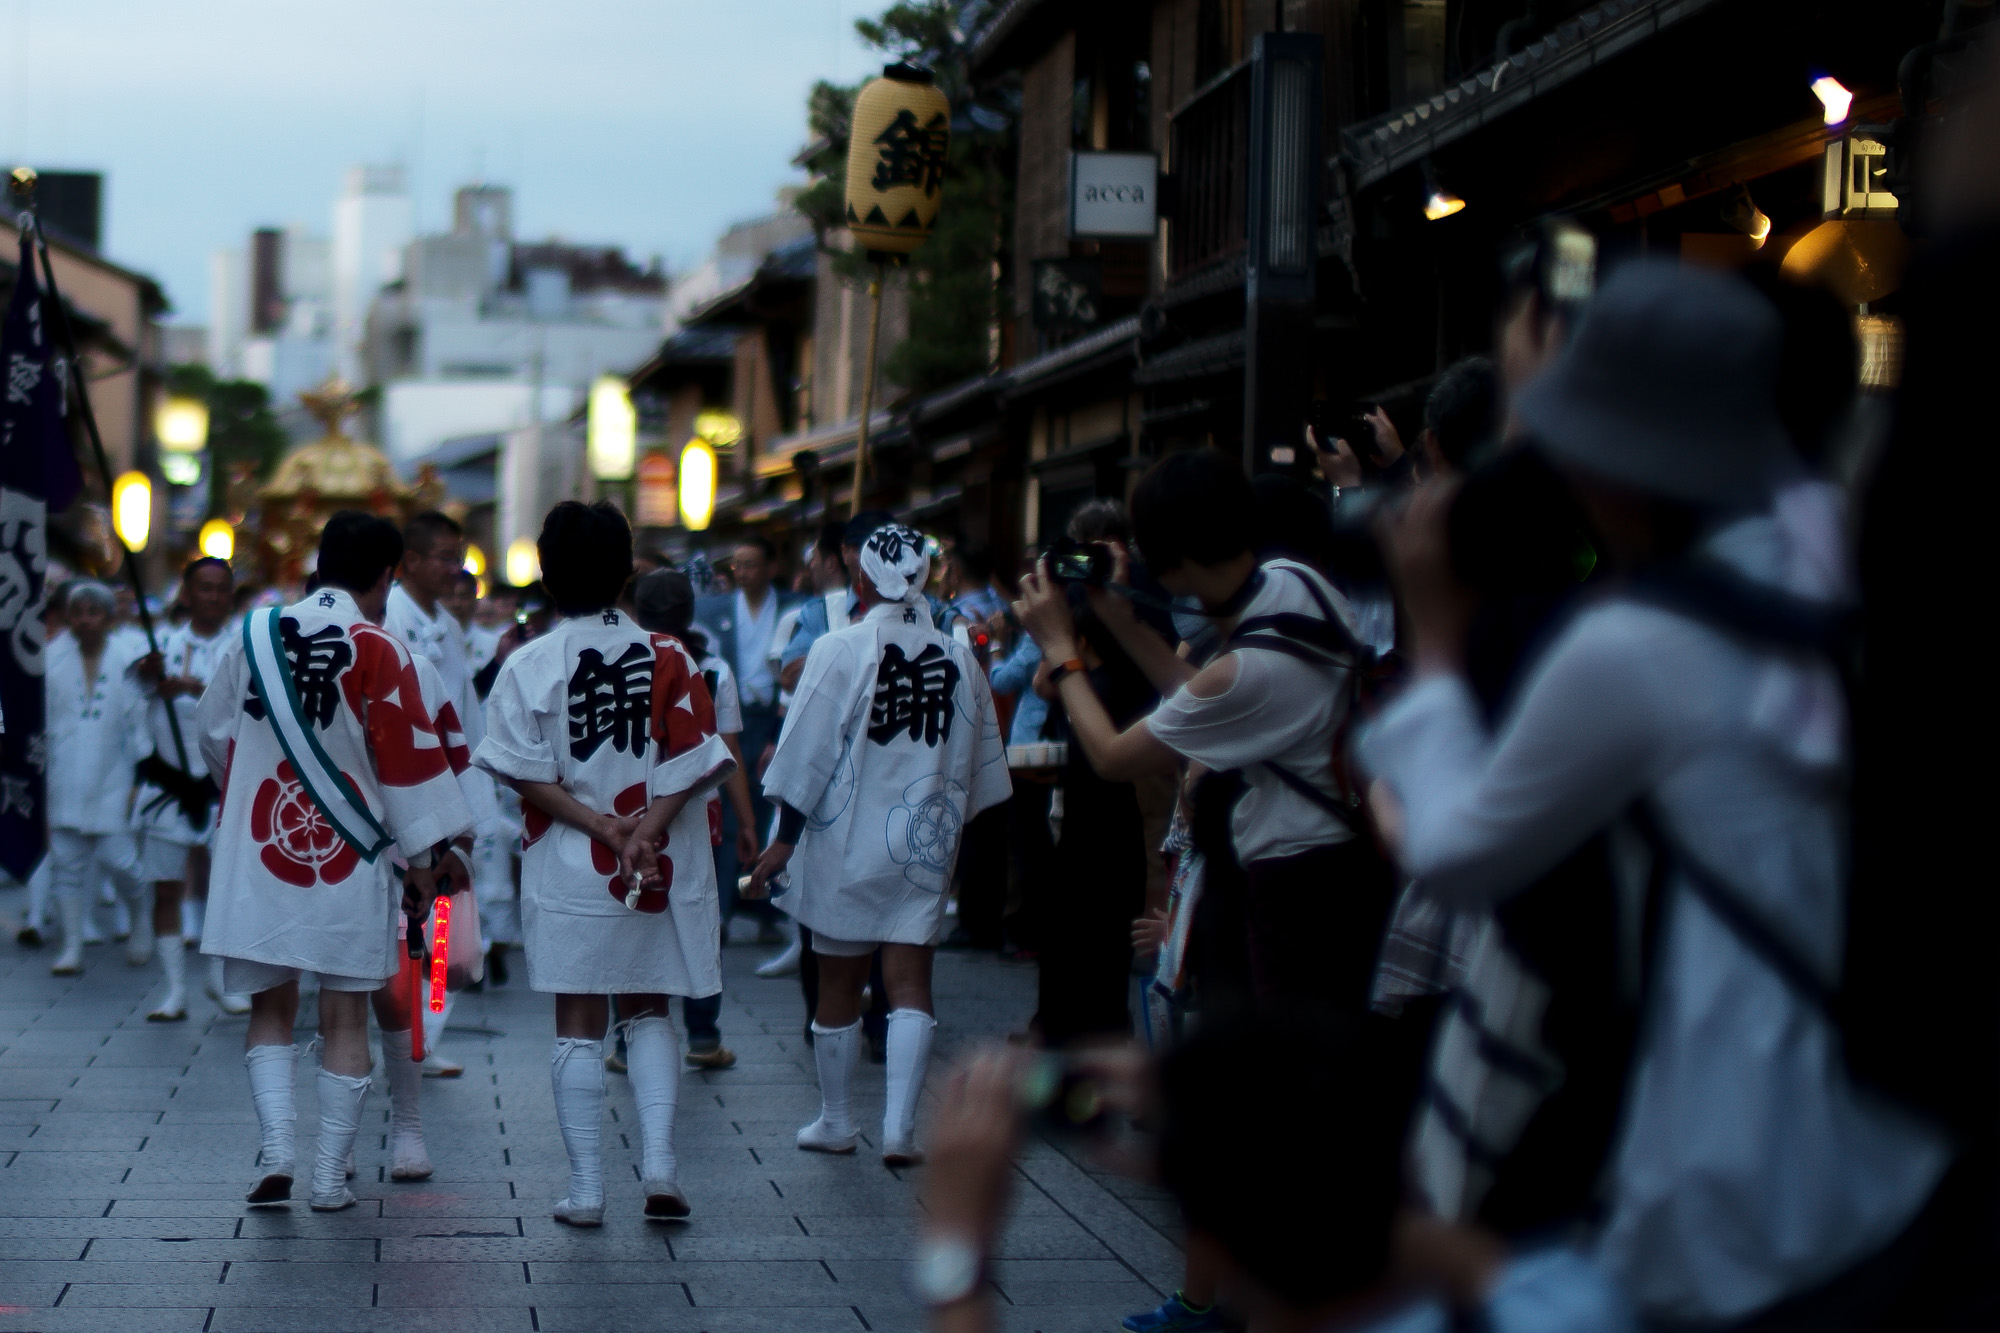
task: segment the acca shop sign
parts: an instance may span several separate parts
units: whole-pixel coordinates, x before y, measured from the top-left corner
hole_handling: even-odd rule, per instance
[[[1158,167],[1156,156],[1149,154],[1084,151],[1072,153],[1070,235],[1079,238],[1151,238],[1156,231]]]

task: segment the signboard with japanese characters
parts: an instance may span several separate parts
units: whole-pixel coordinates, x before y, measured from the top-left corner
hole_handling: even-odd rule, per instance
[[[1158,167],[1156,156],[1149,154],[1085,151],[1072,153],[1070,235],[1077,238],[1151,238],[1156,231]]]

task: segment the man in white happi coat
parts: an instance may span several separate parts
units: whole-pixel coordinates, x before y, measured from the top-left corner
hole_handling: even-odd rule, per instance
[[[158,635],[159,654],[144,656],[131,668],[148,696],[145,741],[151,753],[139,761],[139,782],[132,815],[142,880],[152,886],[151,921],[168,987],[162,1001],[146,1015],[151,1022],[183,1021],[187,1018],[182,900],[190,880],[198,874],[205,882],[215,800],[219,791],[201,754],[195,727],[197,705],[231,636],[227,630],[232,608],[233,576],[227,561],[203,556],[186,566],[179,595],[191,619]],[[220,959],[212,960],[211,989],[227,1011],[247,1012],[247,998],[231,1004],[222,988]]]
[[[569,1192],[553,1209],[556,1220],[575,1226],[600,1226],[606,1201],[600,1135],[604,1101],[603,1038],[609,1018],[608,994],[618,994],[626,1033],[628,1075],[641,1123],[644,1212],[650,1218],[686,1217],[691,1209],[678,1181],[672,1138],[681,1061],[668,1016],[668,995],[703,998],[721,991],[719,908],[705,797],[737,766],[716,731],[713,707],[694,660],[676,639],[646,632],[615,605],[632,571],[630,529],[614,507],[568,501],[550,511],[538,542],[544,583],[564,619],[505,659],[487,700],[489,730],[473,761],[521,792],[525,809],[522,904],[529,985],[557,997],[551,1084],[570,1166]]]
[[[461,526],[443,513],[428,510],[411,518],[403,527],[404,552],[385,610],[382,626],[436,669],[445,695],[465,731],[468,743],[475,748],[484,734],[483,711],[474,685],[464,628],[446,606],[463,570],[465,545]],[[457,997],[448,991],[442,1011],[425,1010],[425,1076],[450,1078],[462,1075],[464,1066],[445,1058],[437,1048]],[[490,779],[482,770],[470,770],[460,781],[474,813],[478,832],[489,835],[499,816]],[[470,860],[470,840],[463,850]]]
[[[44,679],[46,701],[47,805],[51,885],[63,921],[64,945],[51,970],[55,976],[80,973],[86,921],[93,899],[108,876],[132,913],[132,934],[127,943],[127,963],[142,967],[150,958],[151,914],[139,900],[141,885],[136,849],[129,823],[135,764],[139,758],[146,702],[111,636],[114,594],[102,583],[82,579],[64,589],[70,633],[48,643]]]
[[[223,656],[196,712],[198,739],[209,767],[224,774],[204,952],[225,958],[226,988],[253,996],[245,1055],[260,1126],[262,1175],[247,1201],[261,1205],[289,1199],[294,1171],[295,1022],[301,973],[318,974],[322,1055],[318,1083],[320,1127],[311,1185],[311,1207],[330,1212],[355,1202],[344,1182],[372,1066],[367,1036],[367,998],[399,970],[398,924],[405,910],[427,910],[436,888],[436,859],[473,824],[407,648],[378,626],[403,542],[393,524],[355,511],[340,511],[326,522],[318,557],[322,587],[293,606],[253,610]],[[409,866],[399,893],[393,862],[398,857]]]
[[[801,1149],[851,1154],[857,1139],[849,1108],[849,1092],[861,1040],[860,1000],[872,953],[880,946],[890,1004],[882,1154],[890,1165],[922,1161],[915,1139],[915,1115],[935,1027],[930,974],[963,826],[1012,794],[997,717],[987,678],[970,649],[933,627],[924,592],[931,566],[922,535],[893,523],[870,534],[860,551],[860,620],[813,643],[764,787],[780,811],[780,832],[753,872],[753,894],[791,863],[790,887],[777,903],[809,929],[821,972],[814,1047],[822,1094],[822,1114],[796,1138]]]

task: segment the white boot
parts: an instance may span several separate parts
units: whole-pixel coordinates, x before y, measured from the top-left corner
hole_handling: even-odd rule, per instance
[[[370,1078],[339,1075],[322,1067],[318,1072],[319,1128],[310,1204],[314,1211],[338,1211],[353,1205],[357,1200],[346,1184],[348,1163],[353,1151],[363,1105],[370,1086]]]
[[[185,985],[186,955],[181,935],[159,936],[158,953],[168,985],[167,992],[161,1003],[148,1014],[148,1021],[157,1022],[184,1021],[187,1017]]]
[[[196,944],[201,938],[205,923],[205,900],[195,898],[191,892],[184,892],[180,904],[181,933],[184,939],[192,944]]]
[[[83,949],[85,942],[84,932],[87,907],[83,890],[73,884],[60,888],[57,893],[58,904],[63,926],[63,946],[60,954],[51,967],[51,974],[59,976],[76,975],[82,971]]]
[[[924,1157],[915,1144],[915,1122],[917,1106],[925,1078],[936,1025],[935,1018],[919,1010],[904,1008],[892,1011],[887,1018],[886,1057],[887,1090],[882,1136],[882,1156],[886,1164],[897,1166],[920,1164]]]
[[[850,1113],[850,1088],[862,1041],[861,1020],[841,1028],[826,1028],[817,1022],[813,1023],[815,1061],[822,1094],[822,1111],[818,1119],[798,1132],[797,1143],[802,1150],[842,1154],[854,1153],[858,1140]]]
[[[248,1013],[251,1007],[249,997],[242,994],[233,993],[225,991],[225,980],[224,959],[218,955],[209,955],[209,975],[205,991],[225,1014],[240,1015]]]
[[[456,999],[455,994],[447,992],[442,1011],[433,1013],[426,1002],[423,1011],[425,1057],[422,1066],[424,1077],[455,1078],[463,1075],[463,1066],[439,1054],[438,1049]]]
[[[423,1074],[421,1064],[411,1059],[407,1032],[393,1033],[385,1030],[383,1034],[383,1057],[392,1103],[390,1148],[391,1152],[390,1179],[401,1181],[427,1180],[433,1173],[424,1141],[420,1109],[420,1098]]]
[[[601,1226],[604,1208],[604,1190],[600,1133],[605,1096],[602,1041],[558,1037],[552,1055],[552,1082],[559,1125],[570,1164],[569,1193],[554,1207],[554,1219],[575,1226]]]
[[[121,898],[126,904],[131,923],[126,942],[125,956],[128,966],[142,967],[151,961],[155,943],[151,886],[145,886],[128,897],[121,892]]]
[[[295,1080],[298,1046],[259,1045],[246,1051],[245,1060],[261,1134],[259,1160],[262,1176],[246,1199],[253,1204],[277,1203],[289,1199],[295,1170]]]
[[[790,924],[791,939],[786,948],[756,968],[755,975],[761,978],[778,978],[791,975],[798,971],[803,953],[802,938],[795,922]]]
[[[645,1216],[655,1218],[683,1218],[690,1214],[690,1206],[678,1183],[674,1138],[680,1072],[679,1045],[669,1018],[651,1015],[630,1021],[626,1034],[628,1075],[638,1112],[642,1137],[642,1190],[645,1196]]]

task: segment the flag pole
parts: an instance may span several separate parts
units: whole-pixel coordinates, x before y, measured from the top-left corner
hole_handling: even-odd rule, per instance
[[[44,304],[70,372],[63,379],[75,386],[75,398],[109,502],[113,483],[107,456],[89,396],[84,368],[67,311],[58,288],[46,236],[37,212],[35,192],[39,177],[32,168],[17,167],[10,176],[10,190],[23,201],[26,211],[21,215],[32,231],[35,248],[40,257],[44,289]],[[137,555],[113,532],[124,555],[124,573],[133,590],[138,617],[152,656],[160,653]],[[163,701],[181,772],[190,771],[185,745],[172,701]]]

